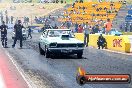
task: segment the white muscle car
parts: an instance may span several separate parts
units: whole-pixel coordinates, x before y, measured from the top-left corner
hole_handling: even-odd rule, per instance
[[[52,55],[51,54],[55,55],[58,54],[56,55],[61,54],[59,55],[64,54],[70,55],[73,54],[77,54],[78,59],[79,58],[82,58],[84,47],[84,43],[79,40],[78,41],[75,37],[74,39],[74,35],[70,29],[46,29],[42,34],[39,41],[39,50],[41,55],[45,55],[47,59],[48,58]]]

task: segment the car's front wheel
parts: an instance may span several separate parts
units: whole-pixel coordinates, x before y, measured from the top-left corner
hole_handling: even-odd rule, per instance
[[[44,51],[41,47],[40,42],[39,44],[39,51],[41,55],[45,55],[45,52]]]
[[[45,52],[46,58],[50,58],[50,53],[48,49],[46,48]]]
[[[83,52],[79,52],[78,54],[77,52],[77,58],[82,58]]]

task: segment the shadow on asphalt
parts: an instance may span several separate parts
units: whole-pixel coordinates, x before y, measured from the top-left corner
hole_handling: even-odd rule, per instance
[[[74,55],[51,55],[50,59],[86,59],[85,57],[79,58],[76,57],[78,56]]]

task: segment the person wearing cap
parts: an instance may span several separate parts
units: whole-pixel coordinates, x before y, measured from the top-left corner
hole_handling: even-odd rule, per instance
[[[1,27],[0,25],[1,35],[2,46],[5,48],[7,48],[7,28],[8,30],[7,24],[6,26],[4,21],[3,20]]]
[[[20,48],[22,48],[22,42],[23,38],[22,33],[22,28],[24,28],[22,24],[21,25],[21,20],[18,20],[18,23],[14,25],[14,29],[15,35],[14,41],[12,47],[13,48],[14,48],[17,41],[18,40],[20,40]]]

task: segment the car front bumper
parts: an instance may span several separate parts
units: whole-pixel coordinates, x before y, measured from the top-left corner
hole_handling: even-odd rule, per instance
[[[48,51],[53,54],[73,54],[82,53],[84,49],[85,48],[48,48]]]

